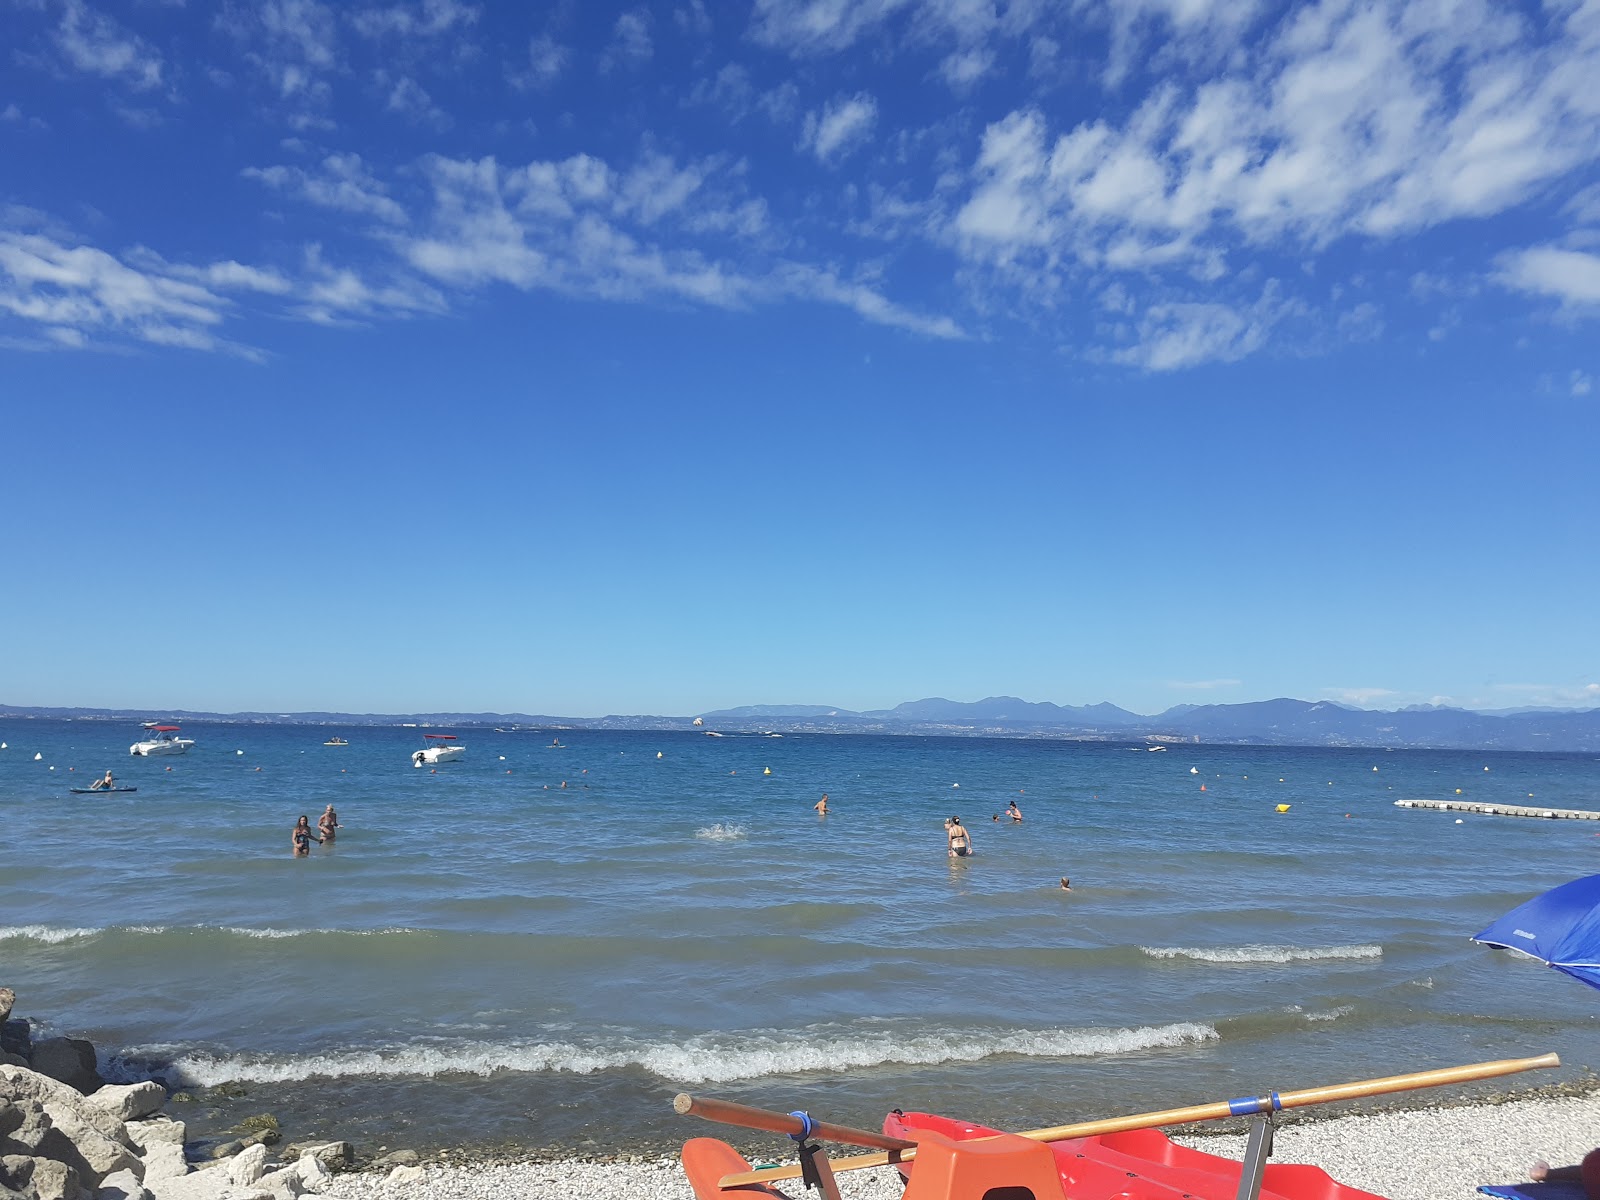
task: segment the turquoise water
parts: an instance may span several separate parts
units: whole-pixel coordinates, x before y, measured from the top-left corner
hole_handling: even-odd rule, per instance
[[[1394,808],[1394,799],[1453,797],[1600,809],[1600,760],[1590,756],[1175,746],[1162,753],[1114,745],[1015,740],[459,730],[467,757],[433,771],[410,766],[420,730],[188,724],[197,746],[181,758],[129,758],[137,727],[98,722],[0,722],[0,791],[15,840],[0,880],[0,980],[19,992],[18,1012],[98,1044],[109,1072],[198,1088],[237,1084],[248,1096],[207,1112],[273,1109],[294,1137],[335,1133],[414,1145],[642,1148],[696,1133],[667,1103],[685,1089],[872,1125],[888,1107],[925,1108],[1017,1128],[1556,1049],[1572,1068],[1600,1061],[1600,994],[1536,965],[1473,945],[1468,936],[1534,892],[1600,868],[1600,824],[1465,816]],[[287,852],[292,821],[330,802],[345,825],[337,841],[298,861]],[[951,862],[941,822],[954,813],[973,831],[975,857]],[[137,794],[69,795],[108,767]],[[990,820],[1013,798],[1025,812],[1022,825]],[[825,790],[835,811],[822,820],[810,808]]]

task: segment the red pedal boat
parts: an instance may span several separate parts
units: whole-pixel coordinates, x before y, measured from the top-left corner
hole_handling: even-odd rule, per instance
[[[925,1113],[893,1111],[885,1120],[882,1133],[816,1121],[804,1112],[784,1114],[717,1099],[679,1095],[673,1105],[679,1113],[790,1135],[800,1149],[800,1166],[754,1168],[732,1146],[713,1138],[694,1138],[683,1146],[682,1166],[698,1200],[748,1200],[752,1195],[783,1196],[772,1184],[796,1178],[821,1191],[824,1200],[840,1200],[834,1172],[896,1165],[905,1183],[902,1200],[1383,1200],[1376,1194],[1338,1183],[1317,1166],[1267,1163],[1271,1150],[1271,1114],[1287,1108],[1474,1080],[1561,1064],[1555,1054],[1505,1060],[1207,1104],[1014,1133]],[[1178,1145],[1156,1128],[1232,1116],[1254,1117],[1242,1163]],[[878,1153],[830,1160],[819,1145],[822,1140],[878,1149]]]

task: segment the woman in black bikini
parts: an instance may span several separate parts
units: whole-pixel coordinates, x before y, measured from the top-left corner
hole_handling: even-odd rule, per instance
[[[293,855],[299,857],[308,855],[310,842],[314,840],[320,844],[322,839],[312,834],[309,824],[309,819],[307,815],[301,815],[292,831],[291,840]]]
[[[958,816],[953,816],[947,828],[947,836],[949,848],[949,856],[953,858],[969,856],[972,852],[970,836],[966,828],[962,826]]]

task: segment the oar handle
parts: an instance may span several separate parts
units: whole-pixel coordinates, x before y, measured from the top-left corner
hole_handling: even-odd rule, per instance
[[[812,1137],[845,1144],[894,1150],[911,1149],[916,1143],[906,1140],[889,1137],[881,1133],[844,1126],[708,1097],[697,1097],[681,1092],[674,1099],[674,1110],[681,1115],[695,1115],[718,1122],[797,1137]]]
[[[1036,1141],[1049,1142],[1216,1119],[1400,1091],[1453,1084],[1561,1065],[1558,1054],[1550,1053],[1531,1058],[1499,1060],[1241,1099],[1025,1131],[1016,1135]],[[879,1153],[832,1160],[831,1167],[836,1172],[881,1166],[915,1159],[915,1149],[892,1154]],[[731,1174],[719,1180],[722,1188],[800,1178],[798,1166]]]

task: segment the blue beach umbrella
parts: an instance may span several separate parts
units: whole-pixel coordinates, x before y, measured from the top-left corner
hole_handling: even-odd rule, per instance
[[[1565,883],[1537,896],[1499,918],[1471,940],[1490,946],[1515,950],[1600,990],[1600,874]]]

